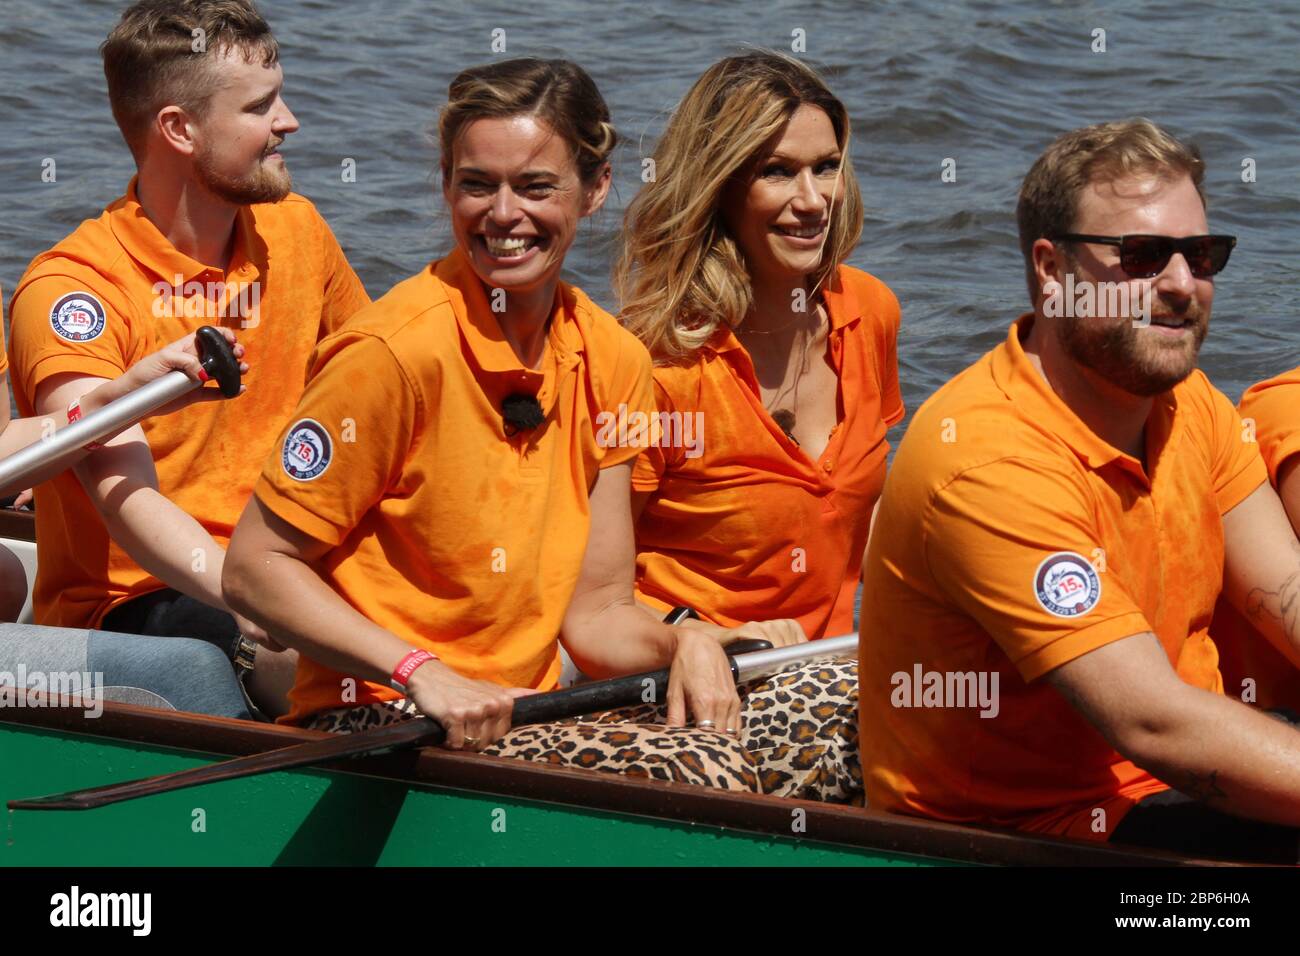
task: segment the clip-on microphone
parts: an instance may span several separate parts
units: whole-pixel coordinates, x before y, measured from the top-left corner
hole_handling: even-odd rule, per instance
[[[536,395],[516,392],[506,396],[502,402],[502,416],[507,437],[513,437],[521,431],[531,430],[541,425],[545,418]]]

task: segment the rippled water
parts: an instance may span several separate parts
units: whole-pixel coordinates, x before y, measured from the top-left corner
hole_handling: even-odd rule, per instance
[[[707,6],[673,0],[632,4],[567,0],[527,5],[483,1],[470,10],[425,0],[266,0],[261,5],[282,43],[287,99],[303,126],[285,147],[297,189],[311,197],[329,220],[372,295],[378,295],[448,246],[435,192],[428,134],[450,78],[463,67],[493,59],[493,30],[505,30],[506,55],[567,56],[596,77],[628,142],[617,162],[616,195],[569,256],[572,278],[610,308],[607,274],[623,206],[639,186],[640,163],[674,103],[711,61],[746,46],[790,47],[793,30],[805,31],[807,60],[823,68],[854,117],[856,162],[869,209],[864,239],[851,261],[889,282],[902,301],[901,372],[909,408],[1002,337],[1026,299],[1015,234],[1013,197],[1032,160],[1056,133],[1086,123],[1143,113],[1200,144],[1208,161],[1212,227],[1241,237],[1232,262],[1220,279],[1203,365],[1234,399],[1251,382],[1300,363],[1291,297],[1300,285],[1300,110],[1300,5],[1285,2],[1264,9],[1184,1],[1145,3],[1139,11],[1117,2],[723,3]],[[121,193],[133,169],[108,111],[97,47],[124,5],[116,0],[5,0],[0,7],[0,282],[9,293],[29,259]],[[339,170],[345,157],[357,161],[357,182],[344,184]],[[41,183],[42,159],[57,162],[57,183]],[[957,161],[957,183],[940,182],[941,162]],[[1257,182],[1240,180],[1245,157],[1256,160]],[[1093,29],[1106,30],[1106,53],[1092,53]]]

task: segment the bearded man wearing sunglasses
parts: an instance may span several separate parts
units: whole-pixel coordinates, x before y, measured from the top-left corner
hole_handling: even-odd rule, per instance
[[[1300,816],[1300,731],[1225,694],[1208,625],[1221,592],[1275,642],[1300,659],[1300,550],[1255,444],[1230,401],[1195,367],[1208,328],[1216,273],[1226,265],[1235,240],[1208,230],[1200,155],[1145,119],[1078,129],[1057,139],[1035,163],[1021,189],[1017,218],[1033,310],[1014,322],[1005,341],[935,394],[913,419],[889,474],[864,565],[860,675],[862,761],[870,805],[945,820],[1182,851],[1200,856],[1296,863]],[[1046,307],[1066,284],[1097,291],[1063,310]],[[994,687],[997,700],[990,703],[955,690]]]

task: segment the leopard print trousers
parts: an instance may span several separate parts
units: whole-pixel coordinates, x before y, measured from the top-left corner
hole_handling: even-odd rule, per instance
[[[739,739],[712,729],[664,727],[666,704],[646,704],[551,723],[519,726],[483,751],[487,754],[631,776],[835,803],[863,803],[863,787],[858,752],[857,661],[828,658],[798,663],[773,676],[742,683],[737,688],[742,704],[742,729]],[[307,725],[310,729],[351,734],[419,715],[412,701],[405,699],[326,711],[314,716]]]

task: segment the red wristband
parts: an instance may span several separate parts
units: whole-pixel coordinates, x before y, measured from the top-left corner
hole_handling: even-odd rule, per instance
[[[79,403],[80,399],[75,399],[68,408],[67,414],[68,424],[74,423],[82,418],[82,413]],[[92,442],[84,446],[86,451],[93,451],[103,447],[100,443]]]
[[[409,679],[416,669],[428,661],[439,659],[433,654],[424,650],[412,650],[403,657],[394,670],[390,679],[390,686],[394,689],[404,693],[407,689]]]

